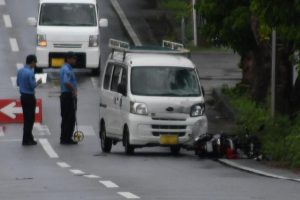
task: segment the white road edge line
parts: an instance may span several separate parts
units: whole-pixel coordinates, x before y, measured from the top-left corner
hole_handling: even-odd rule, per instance
[[[16,80],[18,79],[16,78],[18,77],[14,76],[12,78],[11,76],[11,81],[13,88],[18,88]]]
[[[70,172],[74,174],[75,175],[81,176],[85,174],[86,173],[82,171],[77,169],[70,169]]]
[[[84,177],[92,179],[98,179],[102,177],[96,175],[90,174],[88,175],[84,175]]]
[[[140,199],[140,197],[136,196],[136,195],[129,192],[118,192],[118,194],[126,198],[127,199]]]
[[[20,142],[23,140],[21,139],[1,139],[0,142]]]
[[[6,4],[5,0],[0,0],[0,6],[2,6],[6,5]]]
[[[259,170],[258,170],[251,168],[243,166],[228,160],[224,159],[219,159],[220,162],[232,167],[240,169],[245,171],[254,173],[260,175],[266,176],[268,177],[280,179],[285,180],[291,180],[291,178],[286,177],[277,175],[275,174],[270,173]]]
[[[137,35],[133,29],[124,12],[119,4],[117,0],[111,0],[111,2],[118,15],[122,22],[125,28],[133,41],[135,46],[141,46],[142,44],[140,40]]]
[[[105,180],[107,181],[99,181],[99,183],[103,184],[105,187],[110,188],[118,188],[119,186],[111,181]]]
[[[9,40],[12,52],[13,51],[14,52],[18,52],[19,50],[19,48],[16,38],[10,38]]]
[[[10,16],[11,15],[8,15],[4,14],[3,17],[4,24],[6,28],[12,28],[12,22]]]
[[[23,66],[23,63],[16,63],[16,67],[18,71],[19,70],[22,68],[23,68],[24,64]]]
[[[51,146],[48,140],[43,138],[41,139],[39,139],[39,141],[43,148],[50,158],[59,158],[59,157],[52,147]]]
[[[62,168],[69,168],[72,167],[68,164],[64,162],[57,162],[57,165]]]
[[[5,136],[4,133],[4,127],[2,126],[0,126],[0,137],[4,137]]]

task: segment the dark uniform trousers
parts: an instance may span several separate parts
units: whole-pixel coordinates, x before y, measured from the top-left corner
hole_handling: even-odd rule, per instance
[[[23,137],[23,143],[33,141],[33,138],[32,131],[35,119],[36,100],[35,96],[30,94],[21,94],[21,102],[23,113],[24,118]]]
[[[62,120],[61,125],[61,136],[60,141],[62,141],[67,142],[71,140],[75,127],[75,118],[77,105],[77,101],[76,97],[73,97],[72,93],[67,92],[63,92],[60,97],[61,113]]]

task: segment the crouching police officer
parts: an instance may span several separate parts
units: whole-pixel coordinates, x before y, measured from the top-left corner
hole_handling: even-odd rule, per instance
[[[36,67],[37,59],[35,55],[28,55],[26,59],[26,64],[23,68],[18,71],[17,78],[17,85],[19,86],[19,90],[21,95],[21,102],[23,113],[24,122],[23,131],[23,136],[22,145],[26,146],[29,145],[36,145],[37,143],[34,139],[32,133],[32,131],[35,119],[36,100],[35,95],[35,89],[42,81],[40,78],[36,83],[34,73],[34,68]]]

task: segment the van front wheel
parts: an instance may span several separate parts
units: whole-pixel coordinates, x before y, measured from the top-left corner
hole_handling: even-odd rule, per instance
[[[102,152],[109,153],[111,151],[112,145],[112,141],[111,139],[106,137],[106,129],[104,123],[101,126],[100,132],[99,134],[101,142],[101,146]]]
[[[130,146],[130,140],[129,138],[130,136],[128,128],[125,128],[123,139],[124,149],[125,147],[125,153],[128,155],[130,155],[134,153],[134,148],[131,144]]]
[[[176,155],[178,155],[180,153],[181,147],[179,146],[170,146],[170,148],[171,154]]]

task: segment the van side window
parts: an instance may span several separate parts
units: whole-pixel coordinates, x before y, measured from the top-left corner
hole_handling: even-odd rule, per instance
[[[103,84],[104,89],[107,89],[108,91],[110,84],[110,80],[113,67],[114,66],[110,63],[106,69],[104,80],[104,86]]]
[[[119,82],[121,69],[123,69],[119,66],[115,66],[112,78],[111,89],[111,91],[113,91],[117,92]]]
[[[127,70],[124,68],[123,67],[121,79],[121,84],[126,86],[127,88]]]

